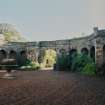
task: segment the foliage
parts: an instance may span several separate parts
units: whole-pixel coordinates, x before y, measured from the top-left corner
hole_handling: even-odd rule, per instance
[[[81,71],[82,68],[87,64],[91,62],[92,63],[93,63],[92,59],[88,56],[84,54],[78,54],[78,55],[74,57],[72,61],[71,70],[80,71]]]
[[[36,70],[40,69],[40,66],[38,62],[33,62],[29,60],[28,59],[24,65],[19,68],[24,69],[32,69]]]
[[[41,68],[49,67],[53,67],[53,66],[56,61],[56,52],[54,50],[50,49],[43,51],[40,52],[38,59],[39,64],[40,63]]]
[[[87,55],[83,53],[84,54],[79,54],[75,53],[73,54],[69,55],[71,54],[67,55],[66,54],[59,57],[58,57],[56,66],[57,65],[59,68],[59,70],[68,70],[74,72],[80,72],[84,74],[93,75],[97,74],[96,73],[96,69],[94,61]]]
[[[5,32],[4,35],[6,41],[11,42],[15,42],[24,41],[26,40],[22,37],[20,35],[18,32]]]
[[[76,56],[72,62],[71,69],[73,71],[80,72],[84,74],[93,75],[97,74],[96,73],[96,69],[94,61],[87,55],[85,54],[81,54],[77,56]]]
[[[55,65],[56,59],[56,52],[54,50],[50,49],[49,49],[45,51],[41,51],[38,58],[38,62],[34,62],[28,59],[26,60],[25,64],[20,67],[23,69],[27,68],[26,69],[28,68],[29,69],[36,69],[48,67],[53,67],[54,63]]]
[[[82,70],[81,73],[91,75],[95,75],[96,74],[96,70],[95,65],[94,63],[89,63],[85,65]]]
[[[67,65],[67,58],[66,54],[63,54],[57,57],[57,66],[59,66],[59,69],[62,70],[66,69]]]
[[[45,54],[43,60],[43,65],[45,65],[45,67],[53,67],[53,66],[56,62],[56,52],[54,50],[50,49],[49,49],[45,51]]]

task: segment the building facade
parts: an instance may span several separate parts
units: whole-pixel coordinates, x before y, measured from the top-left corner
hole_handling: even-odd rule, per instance
[[[48,49],[52,49],[56,51],[58,56],[61,52],[62,54],[62,50],[64,50],[66,54],[67,53],[71,53],[73,51],[77,51],[78,53],[82,53],[84,50],[93,60],[94,58],[95,64],[96,62],[97,67],[101,67],[102,65],[105,61],[105,30],[99,30],[96,26],[93,30],[93,33],[91,35],[84,37],[72,39],[63,40],[49,41],[32,42],[11,42],[5,43],[0,45],[0,62],[1,62],[3,58],[16,58],[17,62],[18,63],[22,64],[26,59],[27,58],[31,59],[35,61],[38,61],[38,57],[40,53]]]

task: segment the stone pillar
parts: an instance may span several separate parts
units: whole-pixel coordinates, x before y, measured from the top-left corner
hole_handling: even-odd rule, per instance
[[[39,50],[38,59],[38,63],[41,63],[39,64],[43,63],[44,56],[45,54],[45,50],[47,49],[42,48]]]
[[[35,58],[36,62],[38,62],[38,58],[40,51],[39,53],[39,48],[38,50],[37,48],[35,53],[36,59]]]
[[[103,63],[103,47],[101,42],[102,42],[100,38],[98,38],[96,39],[95,52],[95,60],[97,67],[101,67]]]
[[[61,56],[60,49],[58,48],[56,48],[56,64],[54,66],[54,70],[59,70],[60,69],[59,64],[58,58]]]
[[[36,58],[35,53],[35,49],[33,48],[28,48],[27,53],[27,58],[32,61],[33,61],[37,60],[34,58]]]

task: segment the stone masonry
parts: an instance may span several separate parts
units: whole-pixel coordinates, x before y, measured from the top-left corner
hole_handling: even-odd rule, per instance
[[[48,49],[52,49],[56,51],[58,55],[62,52],[60,51],[63,50],[67,53],[69,53],[73,50],[75,50],[79,53],[81,53],[84,49],[87,53],[87,54],[95,60],[95,62],[99,68],[102,65],[105,59],[105,30],[100,30],[96,27],[95,27],[92,34],[85,37],[78,38],[72,39],[63,40],[49,41],[32,42],[9,42],[4,44],[0,46],[0,54],[4,56],[0,56],[1,60],[4,57],[16,57],[17,61],[18,64],[18,62],[20,63],[25,62],[25,61],[27,57],[33,60],[37,61],[38,59],[39,53],[42,51],[44,51]]]

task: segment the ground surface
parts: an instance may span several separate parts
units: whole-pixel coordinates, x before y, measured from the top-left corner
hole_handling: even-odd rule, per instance
[[[22,72],[17,72],[13,73],[18,77],[16,79],[12,80],[0,79],[0,105],[105,105],[105,79],[99,78],[98,77],[84,76],[79,74],[75,74],[68,72],[64,72],[46,71],[26,71]],[[5,73],[0,73],[0,78],[3,74]]]

